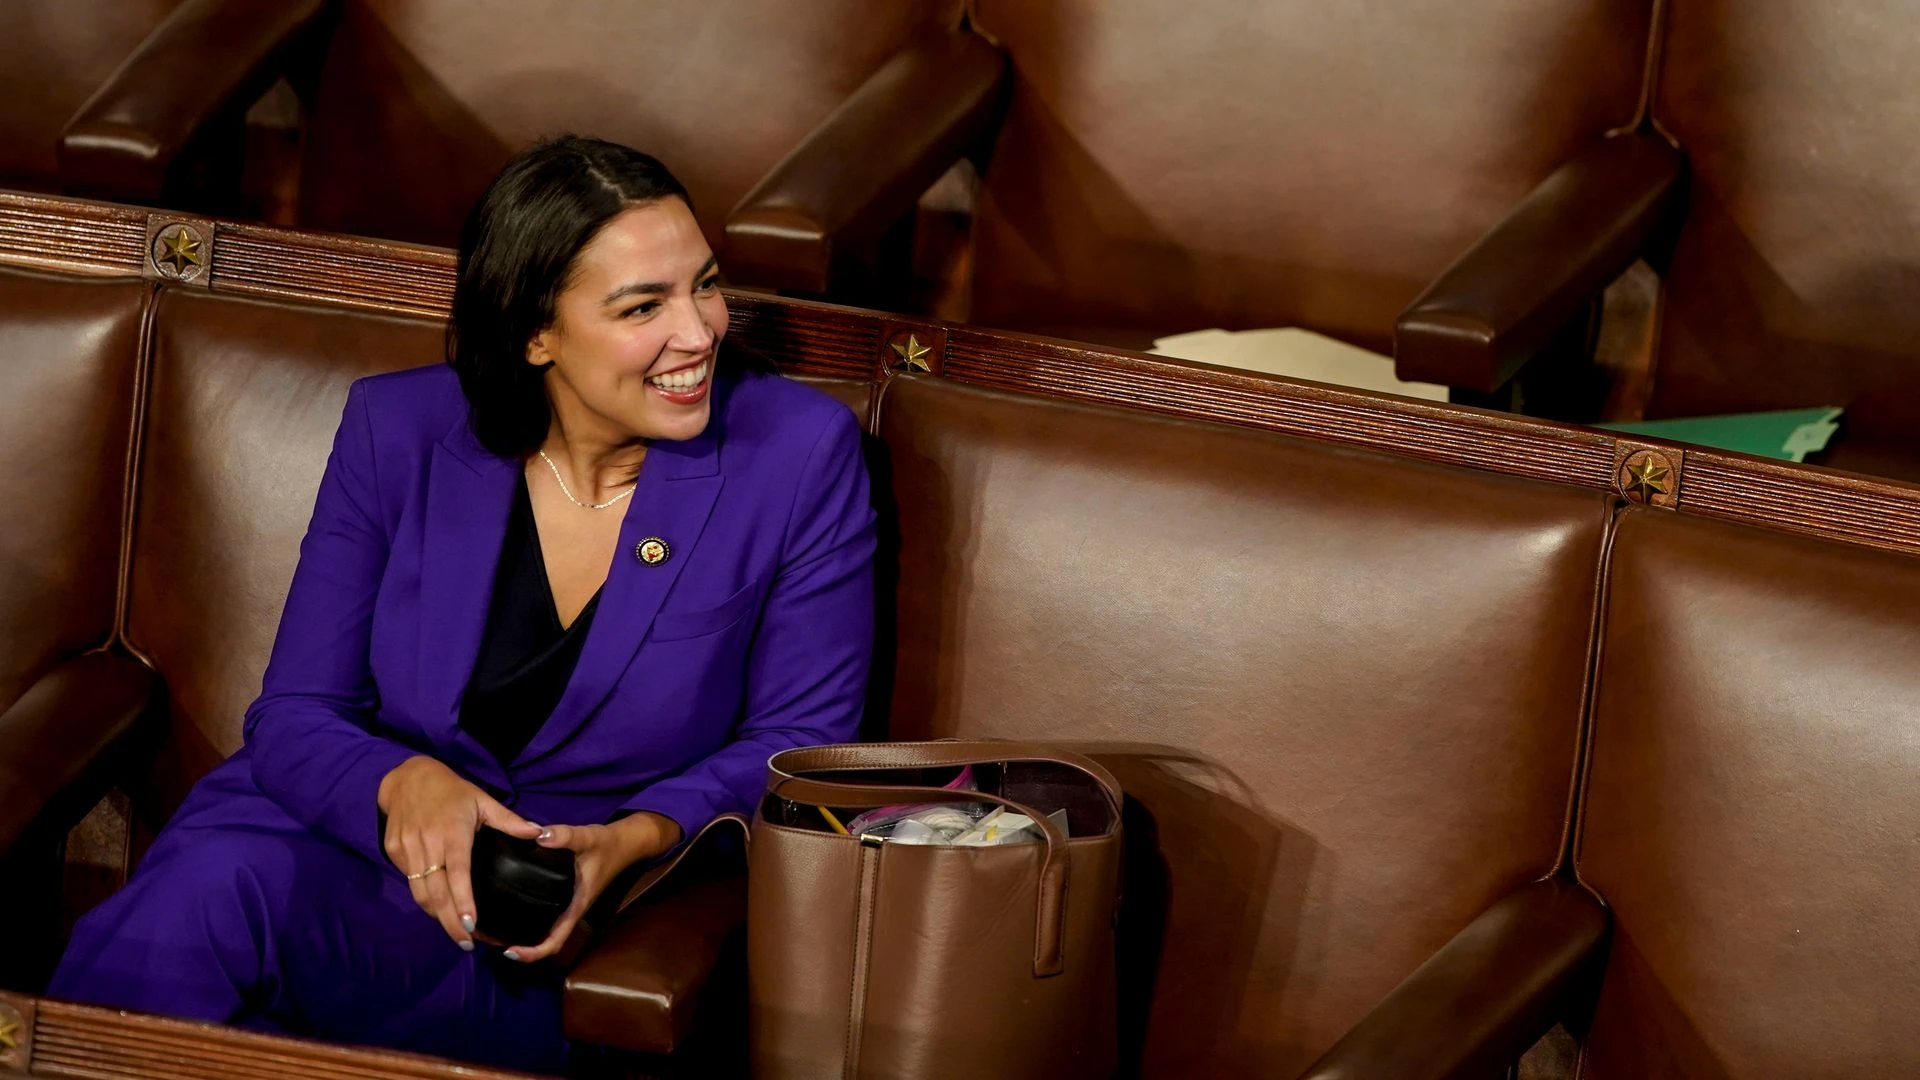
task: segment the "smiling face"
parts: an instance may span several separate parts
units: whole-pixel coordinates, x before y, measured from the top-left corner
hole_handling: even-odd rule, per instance
[[[710,415],[710,391],[719,343],[728,328],[728,312],[719,288],[715,259],[686,203],[676,197],[630,207],[605,224],[576,256],[568,279],[556,302],[553,322],[528,344],[527,362],[546,366],[546,387],[557,418],[570,430],[615,444],[644,440],[687,440],[705,431]]]

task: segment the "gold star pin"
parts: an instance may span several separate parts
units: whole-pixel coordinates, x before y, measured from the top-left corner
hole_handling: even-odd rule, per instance
[[[18,1020],[10,1018],[0,1018],[0,1050],[13,1051],[19,1049],[19,1042],[20,1024]]]
[[[917,335],[910,334],[905,342],[895,342],[890,346],[900,358],[906,368],[923,372],[931,372],[931,367],[925,358],[931,350],[917,341]]]
[[[1639,463],[1627,466],[1628,480],[1625,487],[1628,494],[1638,494],[1643,501],[1650,502],[1655,495],[1665,495],[1669,493],[1670,469],[1661,464],[1657,458],[1649,455]]]
[[[190,267],[199,267],[202,263],[200,239],[184,226],[175,226],[170,232],[164,233],[159,238],[160,251],[156,256],[156,262],[169,265],[176,276],[184,276]]]

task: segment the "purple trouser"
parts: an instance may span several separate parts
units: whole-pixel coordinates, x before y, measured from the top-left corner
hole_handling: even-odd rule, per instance
[[[558,974],[516,965],[485,945],[464,953],[413,900],[400,874],[305,829],[256,788],[243,754],[204,777],[160,836],[126,887],[80,921],[48,992],[53,997],[145,1012],[277,1030],[346,1042],[379,1045],[534,1071],[560,1071],[568,1048],[561,1033]]]

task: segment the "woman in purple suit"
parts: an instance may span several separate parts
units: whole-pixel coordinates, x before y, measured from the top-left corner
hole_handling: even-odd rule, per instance
[[[601,141],[567,138],[536,146],[509,165],[473,210],[463,233],[446,365],[365,379],[351,387],[244,748],[198,783],[126,888],[79,923],[50,991],[56,997],[548,1070],[564,1065],[557,973],[547,964],[583,911],[621,870],[666,853],[721,812],[749,810],[762,788],[766,758],[784,747],[852,739],[861,713],[873,634],[873,522],[856,418],[828,396],[752,367],[722,345],[729,320],[714,262],[679,183],[652,157]],[[545,940],[476,948],[469,854],[481,827],[573,852],[578,883],[573,905]]]

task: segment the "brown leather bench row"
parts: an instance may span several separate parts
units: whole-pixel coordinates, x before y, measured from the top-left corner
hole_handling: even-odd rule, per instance
[[[1920,770],[1911,658],[1920,625],[1920,493],[1452,408],[1353,395],[1203,367],[841,309],[736,296],[734,333],[840,397],[867,420],[885,532],[873,735],[1040,738],[1096,753],[1126,784],[1132,837],[1121,942],[1124,1052],[1143,1075],[1453,1076],[1495,1074],[1556,1021],[1581,1039],[1587,1077],[1893,1075],[1920,1066],[1910,972],[1920,944],[1899,900],[1915,885],[1913,782]],[[0,520],[0,552],[39,571],[34,588],[4,582],[7,689],[0,734],[8,823],[57,819],[94,748],[137,725],[144,696],[88,701],[118,683],[73,672],[110,667],[143,696],[147,664],[165,679],[164,747],[117,774],[155,824],[197,775],[238,745],[341,405],[354,377],[437,361],[449,260],[439,254],[202,222],[212,259],[179,282],[148,258],[149,236],[174,224],[133,210],[0,197],[0,459],[15,512]],[[642,1050],[685,1030],[699,978],[659,989],[644,931],[617,930],[574,973],[575,1034]]]
[[[179,206],[208,175],[241,168],[233,133],[250,97],[281,76],[300,87],[305,136],[285,188],[303,227],[451,244],[461,211],[517,146],[549,130],[582,129],[656,151],[682,173],[735,281],[854,297],[884,281],[864,265],[903,242],[896,226],[930,181],[963,156],[986,163],[967,209],[963,296],[941,309],[986,325],[1136,347],[1159,335],[1211,327],[1301,326],[1396,355],[1401,377],[1446,384],[1464,399],[1552,415],[1593,415],[1592,336],[1604,288],[1639,257],[1663,274],[1658,326],[1608,356],[1632,383],[1613,400],[1616,420],[1845,405],[1849,423],[1827,462],[1874,475],[1917,478],[1914,306],[1903,267],[1913,262],[1919,187],[1903,156],[1919,91],[1896,75],[1916,59],[1904,5],[1627,0],[1458,3],[1428,14],[1395,3],[1277,4],[976,0],[919,0],[875,17],[869,4],[692,0],[659,7],[635,30],[609,4],[545,3],[476,11],[460,0],[302,0],[264,6],[224,0],[71,1],[1,8],[0,186],[38,186]]]
[[[1323,5],[1214,3],[912,0],[884,8],[851,0],[656,3],[638,23],[618,3],[542,2],[481,11],[459,0],[290,0],[267,8],[235,0],[151,0],[118,70],[93,73],[97,92],[48,98],[32,133],[47,189],[231,214],[236,191],[279,193],[271,221],[439,245],[455,243],[461,213],[514,151],[540,135],[568,129],[626,142],[662,156],[690,187],[702,222],[735,282],[840,298],[929,303],[982,324],[1139,348],[1162,334],[1205,328],[1298,325],[1387,352],[1400,310],[1541,183],[1627,145],[1604,136],[1637,123],[1656,5],[1650,0],[1466,3],[1423,17],[1390,3]],[[1586,296],[1633,260],[1682,172],[1681,154],[1636,144],[1625,167],[1576,193],[1583,202],[1631,192],[1638,203],[1583,220],[1591,263],[1571,280],[1542,280],[1531,308],[1489,329],[1494,362],[1447,369],[1464,392],[1500,391],[1566,322],[1584,322]],[[279,78],[298,145],[274,155],[236,149],[246,107]],[[937,298],[902,293],[901,249],[918,245],[921,277]],[[912,237],[907,211],[953,165],[961,168],[923,202],[923,235]],[[69,47],[30,24],[19,35],[51,53]]]

